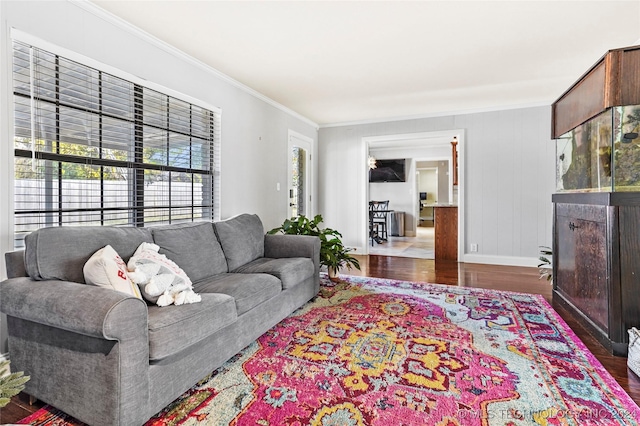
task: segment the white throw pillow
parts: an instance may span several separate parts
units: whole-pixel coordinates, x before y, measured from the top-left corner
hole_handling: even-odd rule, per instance
[[[178,305],[189,303],[196,303],[201,301],[201,297],[193,291],[192,282],[183,270],[174,262],[158,252],[160,247],[156,244],[143,242],[138,248],[127,264],[129,276],[134,283],[138,284],[144,299],[159,306],[165,306],[173,304]]]
[[[85,264],[83,268],[84,277],[87,284],[108,288],[128,294],[141,299],[142,297],[138,287],[129,277],[127,271],[126,264],[114,249],[109,244],[94,253],[91,257]]]

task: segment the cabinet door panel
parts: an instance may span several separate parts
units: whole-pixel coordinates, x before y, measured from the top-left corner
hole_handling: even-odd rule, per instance
[[[584,220],[579,218],[559,215],[557,219],[558,254],[557,259],[557,290],[605,332],[609,330],[609,295],[606,253],[606,222]],[[605,209],[598,206],[589,206],[595,209]]]

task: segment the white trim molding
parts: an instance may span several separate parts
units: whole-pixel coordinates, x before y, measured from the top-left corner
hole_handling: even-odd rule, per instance
[[[529,267],[537,267],[539,262],[537,258],[492,255],[472,254],[465,254],[463,258],[462,262],[467,263],[487,264],[494,265]]]
[[[539,107],[546,106],[550,106],[554,100],[550,100],[548,101],[517,105],[505,105],[482,108],[461,110],[436,112],[404,116],[387,117],[352,121],[320,124],[318,128],[325,128],[362,125],[367,124],[373,124],[412,120],[440,117],[463,115],[487,112],[503,111],[508,110]]]
[[[358,163],[359,172],[361,177],[361,184],[357,187],[356,198],[360,200],[358,214],[360,218],[368,218],[369,185],[366,165],[369,154],[370,147],[379,144],[386,146],[390,143],[407,144],[420,144],[429,145],[429,140],[437,144],[439,139],[457,136],[458,140],[457,148],[458,152],[458,199],[457,203],[458,209],[458,261],[462,262],[466,238],[464,217],[465,213],[465,142],[466,138],[465,129],[450,129],[452,130],[419,132],[413,133],[372,136],[361,137],[360,156]],[[361,254],[369,254],[368,244],[369,238],[369,221],[363,220],[360,228],[359,237],[360,245],[358,249],[362,248]]]
[[[135,75],[68,49],[59,46],[23,31],[15,28],[10,28],[10,39],[18,41],[47,51],[54,54],[59,55],[71,60],[107,73],[153,90],[155,90],[179,99],[220,114],[222,109],[199,99],[151,81],[139,77]]]
[[[71,3],[100,18],[141,39],[154,45],[181,60],[185,61],[202,69],[227,83],[288,114],[312,126],[317,130],[319,126],[318,124],[306,117],[273,100],[265,95],[247,86],[227,75],[165,42],[143,30],[107,11],[88,0],[67,0]]]

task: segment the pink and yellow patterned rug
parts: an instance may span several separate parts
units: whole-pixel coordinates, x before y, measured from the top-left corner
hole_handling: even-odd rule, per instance
[[[636,425],[640,423],[640,410],[543,298],[537,295],[347,276],[337,285],[322,276],[319,296],[276,326],[149,421],[147,425],[382,425],[580,425]],[[53,408],[45,407],[21,422],[35,425],[81,425]]]

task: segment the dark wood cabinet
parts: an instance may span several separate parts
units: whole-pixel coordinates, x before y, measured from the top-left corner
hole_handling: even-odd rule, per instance
[[[640,70],[640,45],[610,50],[598,61],[552,105],[552,138],[557,139],[563,134],[613,106],[640,104],[640,79],[638,71]]]
[[[566,204],[556,204],[557,253],[559,253],[557,260],[556,291],[560,293],[562,297],[579,309],[603,331],[608,331],[609,327],[608,311],[609,301],[609,277],[607,265],[607,259],[606,206],[600,206]]]
[[[609,193],[565,193],[553,195],[554,209],[554,300],[573,312],[601,343],[616,355],[626,355],[628,342],[627,329],[640,325],[640,192]]]
[[[567,134],[560,142],[568,151],[558,150],[557,165],[559,188],[576,191],[554,194],[552,198],[554,205],[553,273],[554,281],[553,300],[570,310],[601,343],[616,355],[627,355],[628,328],[640,326],[640,191],[639,157],[635,111],[640,102],[640,45],[625,48],[610,50],[598,61],[552,105],[552,138],[559,138]],[[592,190],[602,190],[611,192],[587,192]]]

